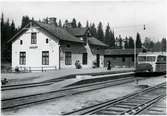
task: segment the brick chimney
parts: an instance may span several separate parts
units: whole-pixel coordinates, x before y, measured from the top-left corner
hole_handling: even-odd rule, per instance
[[[56,19],[55,17],[50,17],[48,23],[51,24],[56,24],[57,26]]]

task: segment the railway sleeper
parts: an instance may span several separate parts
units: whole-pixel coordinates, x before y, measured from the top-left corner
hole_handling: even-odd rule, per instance
[[[126,105],[133,106],[134,107],[140,105],[137,103],[127,101],[125,102],[119,103],[122,105]]]
[[[114,115],[118,115],[120,112],[112,110],[106,109],[104,110],[102,110],[95,113],[96,114],[101,114]]]
[[[118,104],[114,106],[117,107],[118,107],[126,109],[131,109],[132,107],[133,106],[125,105]]]
[[[158,109],[153,108],[149,109],[149,111],[161,112],[165,112],[164,111],[163,109]]]
[[[128,110],[127,109],[127,108],[123,108],[115,106],[112,106],[106,109],[108,109],[118,111],[120,112]],[[129,109],[130,108],[128,108],[128,109]]]

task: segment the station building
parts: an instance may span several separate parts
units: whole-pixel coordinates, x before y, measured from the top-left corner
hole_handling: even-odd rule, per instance
[[[16,68],[17,67],[21,70],[28,70],[33,71],[37,70],[42,71],[40,70],[56,69],[71,68],[75,68],[75,64],[78,59],[80,63],[82,67],[82,68],[87,67],[92,67],[96,61],[96,67],[104,67],[104,51],[107,46],[107,45],[98,40],[90,34],[89,29],[90,28],[71,28],[70,26],[60,27],[55,26],[53,21],[51,18],[49,23],[38,22],[36,21],[31,21],[23,28],[12,38],[8,41],[13,43],[12,44],[12,68]]]

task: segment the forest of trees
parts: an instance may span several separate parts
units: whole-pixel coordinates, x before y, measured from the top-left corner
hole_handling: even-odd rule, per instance
[[[109,24],[104,28],[102,22],[99,22],[97,26],[96,27],[95,23],[91,23],[88,21],[86,22],[86,26],[83,26],[80,21],[78,21],[74,18],[73,17],[72,21],[65,20],[65,22],[63,23],[60,18],[57,22],[57,20],[55,20],[55,25],[63,28],[65,24],[70,23],[71,23],[72,28],[75,28],[88,27],[92,36],[96,37],[99,40],[107,44],[111,48],[122,48],[124,47],[125,49],[134,48],[134,38],[131,37],[131,36],[123,38],[121,36],[117,37],[115,37],[114,32],[111,28]],[[21,21],[21,25],[18,27],[15,26],[15,24],[14,20],[8,20],[10,19],[4,20],[4,16],[2,13],[1,18],[1,60],[4,61],[11,61],[11,43],[8,43],[9,40],[21,29],[31,20],[34,20],[34,18],[31,18],[27,16],[23,16]],[[137,48],[141,48],[143,47],[148,50],[153,51],[165,51],[166,49],[166,38],[162,38],[162,40],[160,41],[155,42],[151,40],[151,38],[146,37],[144,43],[141,42],[141,38],[140,33],[137,33],[136,36],[135,41],[136,39],[136,46]],[[49,19],[48,17],[41,20],[38,20],[39,22],[43,22],[48,23]],[[124,41],[124,45],[123,43]]]

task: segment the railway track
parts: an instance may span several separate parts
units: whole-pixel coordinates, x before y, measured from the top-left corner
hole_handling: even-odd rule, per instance
[[[99,115],[127,115],[125,114],[131,115],[135,115],[140,113],[144,110],[150,107],[154,104],[158,102],[159,100],[163,99],[166,95],[166,83],[161,83],[163,84],[159,84],[153,87],[150,87],[141,91],[124,96],[119,98],[106,101],[105,102],[94,105],[80,109],[72,111],[73,112],[63,113],[63,115],[92,115],[90,114]]]
[[[141,115],[167,115],[166,108],[166,98],[165,97],[163,98],[158,102],[154,104],[151,105],[139,113]]]
[[[43,93],[31,95],[17,97],[13,98],[3,99],[1,101],[2,107],[1,107],[3,111],[16,109],[26,107],[32,105],[38,104],[39,103],[43,103],[50,100],[57,99],[63,97],[69,96],[82,93],[91,91],[104,88],[110,87],[116,85],[122,84],[125,83],[132,82],[134,81],[134,77],[128,77],[124,78],[116,79],[113,80],[101,82],[92,83],[81,85],[74,86],[63,88],[59,90]]]
[[[64,80],[66,79],[61,78],[63,79],[59,78],[57,79],[56,79],[52,81],[43,82],[33,83],[22,84],[16,85],[5,85],[1,86],[1,91],[11,90],[20,89],[26,88],[33,87],[45,86],[50,85],[56,82],[59,82]]]

